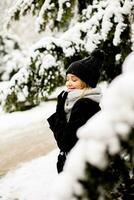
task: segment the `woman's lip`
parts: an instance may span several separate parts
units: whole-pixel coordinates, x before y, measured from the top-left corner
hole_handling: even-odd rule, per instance
[[[68,89],[76,89],[74,88],[69,88],[68,86]]]
[[[72,90],[76,88],[68,88],[68,90]]]

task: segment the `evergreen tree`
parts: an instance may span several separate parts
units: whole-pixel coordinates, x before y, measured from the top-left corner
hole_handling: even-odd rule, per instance
[[[133,22],[134,0],[87,0],[83,1],[71,0],[58,1],[48,0],[19,0],[14,7],[13,7],[8,25],[10,25],[12,19],[18,19],[23,15],[25,15],[30,12],[37,16],[38,31],[52,30],[52,37],[46,37],[34,46],[30,55],[27,59],[25,66],[24,65],[25,70],[20,70],[13,78],[10,83],[10,89],[3,95],[4,97],[2,104],[5,110],[10,112],[16,110],[24,110],[26,105],[36,105],[41,101],[47,98],[50,93],[58,86],[63,85],[63,77],[64,71],[72,61],[88,56],[92,50],[98,47],[104,50],[106,54],[105,62],[103,67],[101,80],[105,80],[110,81],[121,72],[121,65],[124,59],[133,48]]]

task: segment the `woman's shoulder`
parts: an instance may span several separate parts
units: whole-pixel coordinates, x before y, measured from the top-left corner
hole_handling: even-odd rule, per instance
[[[82,98],[78,100],[75,104],[76,105],[86,105],[93,104],[98,105],[99,103],[89,98]]]
[[[88,110],[86,111],[93,109],[101,110],[100,109],[99,103],[91,99],[87,98],[82,98],[80,99],[74,104],[73,109]]]
[[[76,118],[81,116],[81,117],[85,116],[86,120],[87,119],[97,112],[101,110],[100,109],[99,103],[96,102],[88,98],[82,98],[78,100],[74,105],[71,112],[71,117],[74,118],[72,117]]]

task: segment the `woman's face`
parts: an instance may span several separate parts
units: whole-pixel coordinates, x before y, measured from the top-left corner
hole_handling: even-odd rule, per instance
[[[81,89],[85,88],[86,87],[86,83],[84,83],[81,79],[76,76],[72,74],[67,74],[66,80],[66,84],[65,84],[68,90]]]

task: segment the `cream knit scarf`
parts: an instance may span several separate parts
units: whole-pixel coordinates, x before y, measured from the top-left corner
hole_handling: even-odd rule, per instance
[[[72,108],[76,102],[77,101],[82,98],[88,98],[94,101],[99,103],[102,96],[101,91],[102,90],[98,87],[94,88],[91,88],[77,89],[74,90],[69,92],[66,100],[64,108],[66,113],[67,121],[69,121],[70,116]]]

